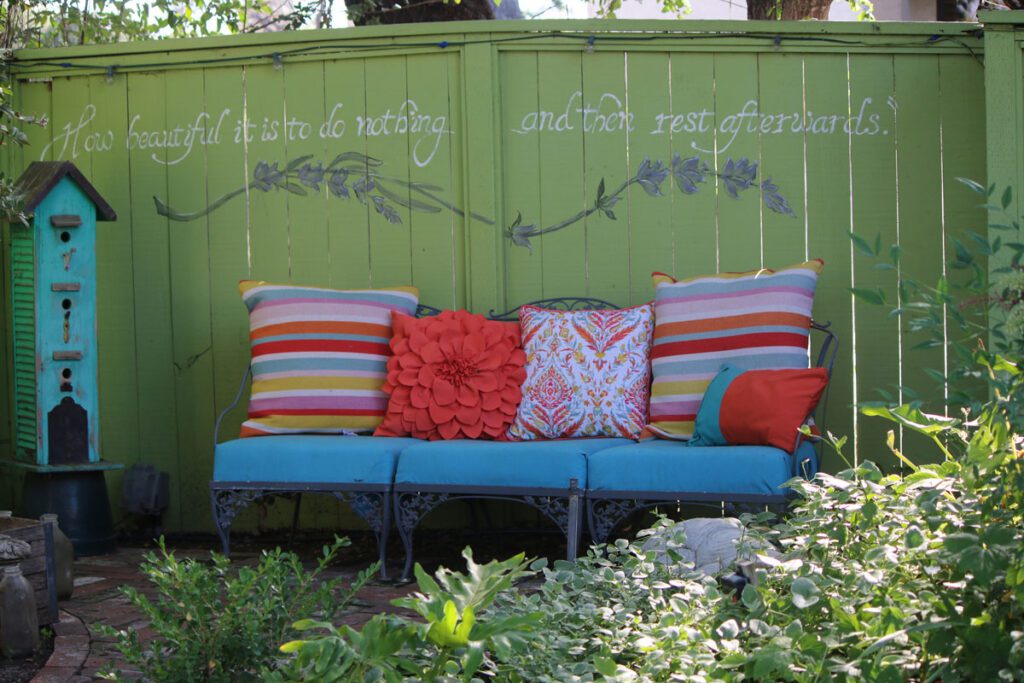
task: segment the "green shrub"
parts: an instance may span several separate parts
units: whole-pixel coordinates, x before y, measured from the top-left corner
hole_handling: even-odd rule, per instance
[[[280,645],[292,632],[292,624],[300,617],[315,615],[328,620],[349,605],[354,595],[377,571],[376,564],[358,575],[350,587],[343,588],[343,579],[322,580],[322,573],[341,549],[349,545],[348,539],[336,538],[332,546],[325,546],[313,571],[307,572],[296,554],[278,549],[263,553],[256,567],[232,567],[229,559],[212,552],[209,564],[191,558],[180,560],[167,550],[161,538],[158,553],[147,553],[141,570],[157,590],[152,600],[130,586],[121,591],[146,617],[157,636],[143,644],[134,630],[104,629],[104,635],[113,637],[129,669],[140,671],[147,680],[169,683],[199,681],[235,681],[258,680],[261,670],[274,667]],[[109,680],[121,680],[122,672],[109,670],[103,676]]]
[[[514,650],[523,647],[540,614],[492,614],[486,619],[479,618],[500,594],[511,591],[517,581],[531,575],[521,554],[505,561],[480,565],[474,562],[471,550],[463,552],[469,573],[464,574],[440,568],[433,579],[417,563],[415,571],[420,592],[393,603],[417,613],[423,621],[414,621],[395,615],[378,614],[359,630],[346,626],[337,628],[327,621],[304,620],[295,625],[298,630],[315,631],[308,639],[293,641],[284,645],[281,651],[296,654],[290,665],[266,674],[265,680],[276,683],[283,681],[440,681],[471,680],[479,670],[493,666],[491,656],[506,657]]]

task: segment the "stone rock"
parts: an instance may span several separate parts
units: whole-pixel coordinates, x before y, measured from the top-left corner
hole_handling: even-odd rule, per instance
[[[31,547],[29,543],[0,534],[0,561],[10,561],[19,560],[30,556],[31,552]]]
[[[667,552],[669,545],[687,563],[693,564],[697,570],[709,575],[717,575],[724,572],[731,573],[736,571],[738,555],[737,545],[746,531],[740,521],[735,518],[692,518],[660,529],[647,539],[641,547],[646,551],[655,550],[657,562],[667,563],[672,561]],[[775,551],[771,547],[761,550],[767,554],[774,555]],[[684,540],[681,545],[676,546],[675,541],[681,535]],[[741,558],[748,561],[755,558]]]

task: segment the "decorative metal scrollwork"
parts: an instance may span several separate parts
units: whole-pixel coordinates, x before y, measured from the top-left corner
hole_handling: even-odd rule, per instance
[[[382,493],[372,492],[340,491],[330,491],[331,495],[350,506],[355,513],[365,521],[378,538],[384,533],[385,519],[386,496]]]
[[[502,313],[497,313],[493,309],[489,311],[488,318],[494,320],[502,320],[511,321],[518,320],[519,311],[522,306],[528,305],[551,310],[570,311],[604,309],[617,309],[618,306],[603,300],[587,297],[564,297],[558,298],[545,299],[526,303]]]
[[[406,492],[397,494],[397,517],[396,522],[401,533],[411,535],[412,530],[416,527],[421,519],[438,505],[449,500],[451,494],[443,493]]]
[[[415,317],[419,318],[435,316],[441,313],[441,309],[422,304],[418,304],[415,314]]]
[[[645,507],[648,502],[634,499],[601,499],[588,502],[588,512],[590,531],[592,539],[595,543],[605,543],[615,528],[632,513]]]
[[[214,511],[215,523],[220,531],[229,529],[234,519],[241,510],[268,493],[267,491],[255,489],[222,489],[213,491]]]
[[[562,532],[568,534],[570,519],[570,502],[568,498],[551,496],[537,496],[525,495],[521,499],[539,510],[556,524]]]
[[[415,529],[421,519],[437,506],[451,498],[450,494],[444,493],[409,492],[400,492],[395,494],[395,514],[398,531],[404,547],[405,559],[401,580],[405,581],[410,578],[413,562],[412,536]]]

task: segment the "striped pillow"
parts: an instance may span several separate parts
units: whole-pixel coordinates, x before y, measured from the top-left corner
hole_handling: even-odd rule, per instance
[[[777,271],[763,270],[698,277],[679,282],[659,272],[652,275],[656,289],[654,342],[652,352],[651,431],[667,438],[688,439],[692,436],[696,414],[706,388],[723,364],[730,363],[744,370],[807,368],[809,364],[808,339],[814,291],[824,261],[813,260]]]
[[[250,316],[253,379],[248,416],[241,429],[241,437],[278,434],[307,433],[339,434],[349,432],[371,432],[381,423],[387,407],[387,395],[382,391],[390,349],[392,311],[415,315],[419,291],[411,287],[347,291],[273,284],[256,281],[242,281],[238,286]]]

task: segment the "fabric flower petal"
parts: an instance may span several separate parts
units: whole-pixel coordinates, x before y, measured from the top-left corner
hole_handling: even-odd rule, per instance
[[[438,425],[452,420],[455,416],[455,411],[450,407],[440,405],[434,402],[431,402],[429,408],[429,414],[434,423]]]
[[[452,403],[456,400],[456,391],[453,385],[447,380],[440,378],[436,378],[433,384],[432,388],[434,400],[441,405],[448,405]]]
[[[467,379],[467,384],[481,392],[488,392],[495,391],[498,387],[498,380],[494,372],[481,372]]]
[[[478,405],[481,403],[481,395],[478,390],[467,384],[464,384],[458,388],[458,395],[457,399],[459,403],[465,406]]]
[[[442,439],[449,440],[457,438],[459,434],[459,426],[453,422],[445,422],[437,425],[437,431]]]
[[[420,353],[425,363],[441,363],[445,358],[443,351],[437,342],[429,341],[420,349]]]

